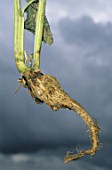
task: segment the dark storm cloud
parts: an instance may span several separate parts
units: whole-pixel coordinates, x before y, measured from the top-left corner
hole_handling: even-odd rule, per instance
[[[111,77],[112,73],[111,63],[112,61],[111,53],[112,37],[111,30],[112,32],[112,24],[110,23],[103,24],[101,23],[95,23],[92,18],[86,16],[80,18],[75,20],[71,20],[67,18],[62,19],[59,23],[59,27],[60,33],[63,38],[63,39],[70,48],[67,52],[70,52],[70,61],[71,59],[70,63],[71,65],[75,64],[74,65],[77,71],[75,74],[77,78],[77,75],[80,76],[80,81],[83,82],[84,87],[88,85],[91,85],[91,91],[93,87],[97,89],[95,90],[98,90],[101,97],[101,98],[105,100],[105,99],[104,95],[102,98],[103,93],[106,97],[105,93],[109,92],[108,95],[111,91],[110,85],[112,81]],[[74,58],[74,63],[72,64],[71,62],[72,60],[72,63]],[[71,66],[71,70],[75,69]],[[107,100],[108,103],[112,100]],[[100,89],[102,91],[100,94]],[[106,91],[103,90],[106,89]]]
[[[84,46],[88,45],[90,48],[90,46],[94,46],[94,47],[99,45],[100,47],[103,46],[103,48],[106,44],[106,48],[111,45],[112,41],[112,37],[111,33],[112,29],[112,24],[109,22],[105,24],[101,23],[95,23],[94,21],[91,17],[87,16],[83,16],[81,17],[76,19],[64,18],[60,20],[59,25],[59,29],[61,33],[62,34],[65,41],[67,43],[70,45],[74,44],[79,45],[84,45]]]
[[[91,168],[91,164],[88,164],[83,161],[83,160],[75,162],[76,163],[72,162],[68,164],[64,164],[62,158],[61,160],[59,156],[51,156],[44,153],[40,153],[36,154],[32,154],[28,155],[24,154],[20,154],[8,156],[1,155],[0,158],[0,164],[2,169],[5,170],[23,170],[28,170],[32,169],[35,170],[40,169],[44,170],[48,169],[51,170],[63,169],[67,170],[69,169],[73,169],[75,168],[79,170],[86,169],[88,170],[92,168],[92,170],[106,170],[102,168],[104,167],[98,167],[95,165],[94,164]],[[107,170],[109,169],[107,168],[106,168]]]

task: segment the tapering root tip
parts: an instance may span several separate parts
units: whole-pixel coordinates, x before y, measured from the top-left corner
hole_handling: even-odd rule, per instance
[[[78,153],[77,154],[73,154],[73,152],[67,152],[66,156],[64,158],[64,163],[67,163],[74,160],[74,161],[79,159],[85,155],[94,155],[99,148],[100,148],[99,135],[99,130],[100,130],[98,126],[97,122],[94,122],[94,126],[90,128],[91,132],[90,135],[91,139],[91,143],[92,145],[90,149],[86,150],[82,150],[78,151]]]
[[[83,150],[81,151],[80,151],[76,154],[71,154],[71,152],[67,152],[66,156],[64,158],[64,163],[67,163],[73,160],[77,160],[84,156],[86,154],[84,150]]]

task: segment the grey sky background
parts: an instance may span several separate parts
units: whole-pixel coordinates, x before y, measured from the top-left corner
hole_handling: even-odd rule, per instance
[[[38,170],[67,170],[72,169],[85,170],[107,170],[112,169],[112,136],[111,132],[112,126],[111,119],[112,121],[112,69],[111,65],[112,61],[112,4],[110,0],[60,0],[55,1],[47,0],[46,13],[52,29],[54,40],[54,44],[50,46],[43,44],[41,55],[41,70],[46,74],[54,75],[60,82],[63,88],[71,97],[79,102],[89,113],[92,117],[97,119],[101,129],[100,136],[101,143],[103,143],[103,147],[97,152],[95,156],[91,158],[87,156],[78,161],[67,164],[63,164],[63,158],[67,150],[75,151],[75,148],[80,144],[79,148],[90,147],[89,135],[83,121],[75,114],[71,111],[65,110],[54,112],[44,104],[38,106],[31,98],[26,89],[21,88],[15,96],[14,92],[18,85],[17,80],[20,76],[15,66],[13,50],[13,1],[8,1],[1,0],[0,11],[1,12],[0,19],[0,84],[0,169],[5,170],[31,170],[29,169]],[[29,54],[33,52],[33,35],[25,30],[25,48]],[[24,5],[26,1],[22,1],[22,5]]]

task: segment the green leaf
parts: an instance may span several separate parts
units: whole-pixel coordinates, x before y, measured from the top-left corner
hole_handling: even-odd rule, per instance
[[[36,16],[38,9],[38,0],[37,0],[30,5],[28,7],[25,11],[27,13],[27,17],[24,23],[24,28],[29,31],[33,33],[34,34],[35,34],[36,20]],[[43,38],[42,37],[43,42],[44,42],[50,45],[53,43],[53,38],[50,27],[49,23],[46,16],[44,18],[44,23]],[[25,0],[28,2],[31,0]]]

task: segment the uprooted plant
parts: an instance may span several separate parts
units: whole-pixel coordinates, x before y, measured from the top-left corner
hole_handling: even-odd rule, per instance
[[[46,103],[51,109],[55,111],[60,109],[61,108],[69,108],[67,109],[72,110],[75,112],[82,118],[86,125],[89,129],[91,140],[91,146],[90,148],[86,150],[81,150],[77,152],[79,153],[74,154],[70,152],[68,152],[66,156],[64,158],[64,162],[68,162],[72,160],[76,160],[87,154],[92,155],[94,155],[97,150],[98,150],[100,145],[99,138],[99,128],[97,122],[98,121],[93,120],[82,106],[70,97],[61,87],[59,83],[56,78],[50,75],[43,74],[40,69],[40,53],[42,44],[42,40],[43,41],[49,44],[52,44],[53,40],[52,35],[48,21],[45,15],[45,12],[46,0],[27,0],[27,3],[24,9],[21,9],[20,1],[18,0],[14,0],[14,52],[16,65],[19,72],[22,76],[22,78],[17,80],[23,85],[23,86],[29,90],[30,94],[37,104],[38,103]],[[34,47],[34,53],[29,58],[25,59],[24,44],[24,29],[26,29],[30,31],[35,34]],[[24,22],[24,12],[28,13],[27,14],[27,18]],[[30,61],[29,60],[33,63],[32,66],[28,66],[27,61]]]

